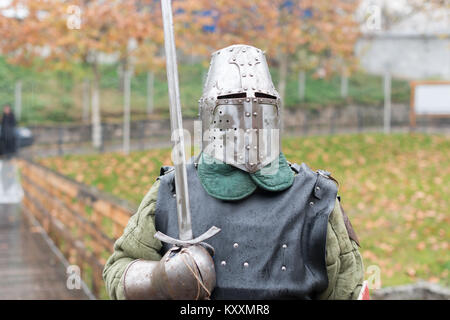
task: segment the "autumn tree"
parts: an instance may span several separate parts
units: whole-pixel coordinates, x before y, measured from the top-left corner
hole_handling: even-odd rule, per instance
[[[153,114],[154,108],[154,86],[155,76],[161,74],[164,69],[165,64],[164,51],[164,40],[162,16],[160,0],[146,0],[141,2],[138,10],[145,12],[148,17],[151,21],[150,28],[147,28],[147,33],[145,38],[135,50],[134,49],[133,55],[135,63],[135,69],[136,73],[146,73],[147,90],[147,98],[146,105],[147,115]]]
[[[361,2],[353,0],[349,1],[306,0],[301,3],[310,13],[311,18],[308,24],[308,32],[312,37],[309,48],[319,59],[316,60],[323,73],[322,76],[328,76],[334,74],[340,74],[343,81],[347,81],[348,77],[357,67],[357,61],[354,54],[354,47],[360,34],[360,27],[355,14]],[[341,86],[341,95],[346,96],[345,88]]]
[[[92,138],[94,147],[100,148],[102,144],[99,85],[101,77],[100,65],[102,57],[109,56],[116,57],[127,70],[131,56],[130,41],[134,41],[137,46],[146,41],[156,27],[152,23],[147,10],[139,10],[140,1],[107,1],[95,0],[89,1],[77,0],[69,3],[57,0],[12,0],[6,9],[16,11],[26,9],[26,14],[22,18],[2,16],[0,27],[3,26],[0,32],[3,36],[0,44],[2,53],[6,55],[11,63],[30,65],[37,60],[44,61],[46,67],[65,70],[72,68],[75,63],[89,68],[92,79],[91,96],[92,118]]]
[[[353,18],[353,12],[357,9],[358,1],[290,0],[255,1],[251,2],[235,0],[195,0],[196,6],[202,7],[204,12],[209,12],[209,16],[213,21],[215,30],[195,35],[194,43],[201,48],[210,52],[222,47],[235,43],[247,43],[263,49],[278,66],[279,81],[278,88],[281,96],[285,97],[286,83],[289,72],[302,70],[307,71],[322,66],[328,71],[339,66],[338,61],[345,61],[350,65],[352,60],[347,58],[353,56],[353,49],[358,33],[358,24]]]
[[[278,69],[278,90],[281,97],[284,102],[288,76],[293,72],[303,73],[320,68],[328,75],[333,71],[341,72],[340,67],[346,65],[345,70],[349,70],[356,64],[353,58],[353,49],[358,33],[358,23],[353,17],[353,13],[357,8],[359,1],[353,0],[346,1],[306,0],[267,0],[251,1],[229,0],[184,0],[185,5],[191,4],[196,9],[190,11],[190,16],[203,16],[210,19],[209,24],[202,24],[212,27],[196,34],[185,29],[189,43],[195,45],[199,53],[209,57],[210,53],[220,48],[237,43],[246,43],[262,49],[267,52],[269,58]]]

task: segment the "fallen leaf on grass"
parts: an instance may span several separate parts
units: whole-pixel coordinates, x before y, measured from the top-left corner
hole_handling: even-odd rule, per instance
[[[430,277],[428,280],[428,282],[433,283],[438,283],[440,279],[437,277]]]
[[[416,247],[419,251],[421,251],[425,249],[426,248],[426,244],[422,241],[423,242],[419,242]]]
[[[416,270],[414,268],[410,267],[406,269],[406,272],[408,276],[413,277],[416,275]]]

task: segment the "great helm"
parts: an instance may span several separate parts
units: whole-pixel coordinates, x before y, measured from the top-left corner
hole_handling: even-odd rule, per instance
[[[247,45],[232,45],[213,53],[209,70],[199,104],[199,113],[202,123],[202,151],[213,158],[234,166],[242,170],[252,173],[257,171],[278,158],[280,151],[280,106],[281,102],[280,97],[273,84],[264,52],[257,48]]]

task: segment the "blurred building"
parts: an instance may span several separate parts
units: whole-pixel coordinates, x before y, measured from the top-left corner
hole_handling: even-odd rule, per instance
[[[419,11],[415,12],[403,5],[401,1],[397,1],[398,8],[387,8],[395,12],[395,23],[389,24],[382,20],[386,19],[386,3],[382,1],[370,1],[362,5],[362,36],[357,43],[355,50],[361,65],[367,72],[380,75],[389,70],[393,76],[410,79],[443,79],[450,80],[450,9],[434,9],[430,11]],[[403,14],[404,18],[397,18]]]

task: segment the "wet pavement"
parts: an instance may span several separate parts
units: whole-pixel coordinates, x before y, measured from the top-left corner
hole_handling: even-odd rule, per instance
[[[20,184],[18,177],[18,171],[14,163],[10,160],[0,160],[0,203],[20,203],[23,197],[23,190]]]
[[[69,290],[66,285],[67,279],[66,268],[58,254],[49,244],[43,229],[33,223],[21,209],[20,203],[8,203],[4,193],[8,192],[12,200],[19,199],[11,191],[11,180],[6,181],[2,178],[13,179],[10,174],[2,170],[0,174],[2,193],[0,198],[0,299],[83,299],[89,299],[82,289]],[[20,192],[21,188],[15,190]]]

